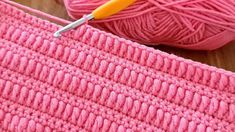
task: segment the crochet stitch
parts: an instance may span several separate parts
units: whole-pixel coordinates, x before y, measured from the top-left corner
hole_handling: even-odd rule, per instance
[[[61,27],[45,20],[37,18],[22,11],[4,2],[0,1],[0,130],[3,131],[77,131],[121,131],[188,131],[235,131],[235,75],[234,73],[168,54],[118,37],[108,33],[103,32],[87,25],[81,27],[74,31],[66,33],[59,39],[53,37],[53,32]]]

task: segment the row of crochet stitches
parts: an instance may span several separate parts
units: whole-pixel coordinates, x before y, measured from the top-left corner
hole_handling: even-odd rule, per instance
[[[21,131],[25,130],[30,131],[80,131],[84,130],[93,131],[184,131],[213,131],[217,130],[226,131],[235,131],[235,74],[230,72],[219,69],[187,60],[139,45],[134,43],[100,31],[88,26],[83,26],[76,31],[71,32],[60,39],[56,39],[51,34],[60,27],[56,25],[27,14],[20,10],[1,2],[0,3],[0,127],[2,131]]]

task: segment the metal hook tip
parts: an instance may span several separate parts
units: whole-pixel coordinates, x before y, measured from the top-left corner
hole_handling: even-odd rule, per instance
[[[61,36],[61,33],[68,31],[77,27],[78,26],[80,26],[85,23],[89,20],[93,19],[94,18],[92,14],[91,14],[87,15],[87,16],[80,19],[76,21],[69,24],[55,32],[53,36],[57,38]]]
[[[57,38],[61,36],[62,35],[58,32],[56,32],[52,35]]]

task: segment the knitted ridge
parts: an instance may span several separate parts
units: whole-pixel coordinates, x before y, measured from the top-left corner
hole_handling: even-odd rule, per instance
[[[24,12],[3,2],[0,2],[0,127],[1,131],[54,131],[130,131],[217,131],[235,131],[235,74],[231,72],[227,71],[188,60],[156,50],[138,44],[98,30],[86,25],[81,27],[75,31],[68,32],[59,39],[53,37],[53,34],[60,26],[35,17]]]

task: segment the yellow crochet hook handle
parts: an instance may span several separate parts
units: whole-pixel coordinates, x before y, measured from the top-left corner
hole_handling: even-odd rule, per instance
[[[54,37],[58,37],[61,36],[61,33],[68,31],[77,27],[83,24],[87,21],[93,19],[104,19],[112,15],[117,13],[126,8],[130,5],[134,3],[137,0],[111,0],[109,1],[103,5],[99,7],[90,14],[76,21],[71,23],[60,29],[54,33]]]
[[[92,14],[95,20],[96,19],[103,19],[115,14],[126,8],[135,2],[137,0],[111,0],[109,1],[103,5],[99,7],[95,10],[92,13]]]

